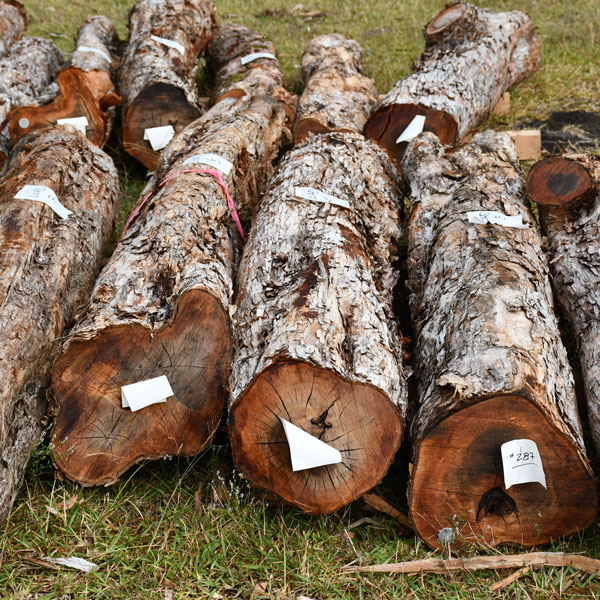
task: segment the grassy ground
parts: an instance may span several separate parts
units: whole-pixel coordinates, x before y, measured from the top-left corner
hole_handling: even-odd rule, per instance
[[[401,561],[433,555],[415,537],[403,535],[397,524],[358,502],[330,517],[310,517],[293,509],[281,507],[249,490],[233,470],[223,430],[215,447],[195,459],[175,459],[138,466],[112,488],[86,489],[56,479],[43,443],[35,453],[23,490],[0,534],[0,599],[46,599],[292,598],[434,598],[481,599],[490,597],[489,585],[508,574],[489,572],[448,576],[404,576],[343,574],[343,565]],[[382,94],[408,70],[422,48],[422,27],[444,4],[438,0],[367,0],[361,3],[307,0],[297,9],[298,0],[226,0],[217,2],[219,19],[237,21],[265,32],[274,40],[293,90],[301,91],[299,65],[303,45],[315,34],[336,31],[356,38],[365,48],[366,72],[374,78]],[[578,109],[600,112],[599,76],[600,72],[600,2],[594,0],[566,4],[559,0],[485,1],[482,5],[500,9],[521,8],[533,17],[543,41],[544,61],[539,73],[512,91],[512,114],[494,120],[493,125],[514,127],[524,120],[544,119],[555,110]],[[71,50],[77,26],[88,16],[101,11],[113,19],[123,37],[126,33],[126,14],[133,1],[25,0],[30,19],[30,34],[49,36],[65,51]],[[600,579],[564,568],[533,571],[495,595],[515,599],[600,598]],[[112,142],[125,190],[119,225],[142,188],[144,171],[118,153],[116,137]],[[600,523],[581,535],[555,542],[553,548],[600,556]],[[45,556],[84,556],[100,566],[89,575],[66,569],[53,570],[34,562]],[[405,500],[406,457],[401,456],[381,486],[387,498],[401,507]],[[326,14],[310,19],[302,15],[310,11],[322,11]]]

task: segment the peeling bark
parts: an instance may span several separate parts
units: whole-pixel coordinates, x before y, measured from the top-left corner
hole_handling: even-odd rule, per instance
[[[414,452],[408,506],[419,535],[432,547],[439,547],[438,530],[448,527],[456,532],[455,546],[476,541],[494,545],[508,542],[528,546],[547,543],[554,538],[579,531],[593,522],[597,503],[595,483],[585,453],[578,415],[572,375],[556,322],[546,262],[535,220],[527,207],[518,159],[508,135],[489,131],[475,136],[472,142],[459,148],[444,149],[434,134],[425,133],[409,144],[402,169],[410,187],[411,206],[408,259],[410,299],[417,335],[414,354],[418,384],[418,411],[411,425]],[[505,488],[500,447],[506,441],[526,438],[536,441],[547,480],[547,490],[535,482]],[[524,228],[469,223],[466,212],[483,210],[523,216]]]
[[[2,0],[0,3],[0,57],[8,53],[11,46],[21,38],[27,26],[27,17],[25,9],[21,3],[15,0]]]
[[[57,83],[60,91],[56,99],[50,104],[42,106],[33,105],[12,109],[7,118],[7,124],[10,137],[14,140],[36,129],[55,126],[58,119],[81,117],[86,117],[88,121],[86,135],[96,146],[103,146],[109,135],[114,112],[111,108],[121,103],[116,92],[111,73],[115,73],[118,58],[115,54],[119,45],[118,36],[110,20],[103,16],[97,15],[87,20],[79,30],[70,66],[58,72]],[[89,51],[79,49],[83,48],[93,48],[102,52],[105,56]]]
[[[361,74],[363,58],[363,50],[358,43],[339,34],[320,35],[310,41],[305,50],[302,59],[302,71],[305,88],[299,102],[294,129],[294,143],[300,143],[311,133],[325,133],[331,131],[362,132],[366,119],[378,102],[378,94],[373,80]]]
[[[398,82],[387,95],[365,125],[365,135],[379,144],[395,159],[400,160],[406,148],[406,141],[396,145],[396,140],[416,115],[426,115],[425,130],[434,132],[443,144],[454,143],[489,116],[505,91],[537,70],[540,58],[540,43],[529,16],[518,10],[499,13],[467,4],[460,3],[449,6],[430,21],[425,30],[425,50],[416,63],[412,74]]]
[[[298,100],[296,95],[291,93],[285,88],[286,82],[283,71],[277,59],[267,58],[259,58],[243,65],[241,59],[255,53],[266,53],[275,55],[275,46],[263,34],[233,23],[223,23],[217,28],[207,48],[209,64],[215,75],[215,83],[212,95],[213,103],[218,103],[227,98],[242,98],[262,95],[271,97],[284,106],[287,118],[286,124],[291,128],[294,118]]]
[[[46,407],[46,388],[49,383],[50,367],[57,348],[57,340],[76,312],[87,299],[97,273],[114,222],[120,191],[117,173],[111,159],[81,136],[58,127],[22,139],[11,153],[0,189],[0,296],[0,377],[3,383],[0,396],[0,519],[6,518],[22,480],[30,453],[39,439]],[[35,201],[13,199],[14,195],[26,184],[50,186],[64,206],[74,212],[64,221],[45,204]]]
[[[178,132],[201,115],[201,110],[195,77],[198,57],[210,39],[215,22],[215,12],[213,4],[208,0],[139,0],[129,14],[129,38],[119,78],[119,90],[123,103],[123,144],[128,153],[152,170],[156,167],[158,155],[144,138],[144,129],[170,125]],[[178,43],[184,48],[184,56],[178,50],[151,39],[151,35]]]
[[[600,160],[590,155],[568,155],[553,157],[539,162],[531,169],[527,183],[527,193],[538,205],[542,228],[549,241],[551,274],[554,292],[564,315],[573,328],[583,375],[590,427],[597,454],[600,455],[600,201]]]
[[[257,215],[240,266],[236,288],[237,311],[234,316],[235,353],[231,377],[230,436],[235,462],[252,484],[278,494],[281,498],[310,513],[329,513],[355,499],[382,480],[400,442],[406,405],[406,386],[401,364],[401,342],[391,313],[391,292],[396,278],[391,268],[396,240],[401,237],[396,173],[385,153],[359,135],[335,133],[319,136],[291,151],[283,161]],[[290,456],[280,417],[340,450],[344,462],[293,473],[290,467]],[[297,199],[295,186],[313,186],[350,203],[349,208]]]
[[[241,243],[222,190],[212,176],[195,172],[180,173],[184,169],[203,169],[204,164],[183,165],[184,160],[196,154],[215,153],[234,164],[230,174],[223,177],[241,213],[249,214],[267,178],[284,133],[284,112],[281,106],[266,98],[247,99],[235,113],[194,122],[174,138],[162,156],[153,180],[143,194],[153,193],[130,228],[124,233],[114,253],[96,283],[87,312],[79,320],[64,343],[53,370],[55,417],[52,458],[59,469],[68,477],[84,485],[112,484],[130,466],[146,458],[158,458],[168,455],[195,455],[212,440],[226,401],[231,350],[229,315],[233,279]],[[121,386],[166,374],[175,394],[163,404],[155,404],[135,413],[121,407]],[[162,186],[157,184],[172,175],[176,175]]]

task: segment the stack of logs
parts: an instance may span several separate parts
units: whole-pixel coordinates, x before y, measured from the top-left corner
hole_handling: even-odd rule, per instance
[[[0,396],[0,519],[8,514],[47,413],[46,390],[50,388],[51,456],[61,473],[85,486],[111,484],[141,459],[196,455],[212,441],[226,406],[234,462],[251,483],[310,513],[330,513],[360,497],[382,480],[404,436],[413,449],[408,506],[415,530],[431,547],[459,547],[469,543],[535,545],[589,526],[596,514],[596,488],[582,438],[572,375],[554,312],[551,281],[580,353],[592,434],[600,453],[599,276],[600,161],[584,155],[543,160],[530,172],[526,190],[513,145],[507,134],[489,131],[453,146],[490,115],[503,92],[538,69],[541,48],[530,18],[520,11],[497,13],[458,2],[435,16],[425,28],[426,46],[411,75],[398,82],[380,103],[374,82],[362,73],[362,50],[356,42],[334,33],[313,38],[302,56],[304,91],[300,99],[288,91],[273,43],[261,34],[232,23],[217,23],[210,0],[138,0],[129,16],[129,42],[122,44],[108,18],[93,16],[81,26],[69,64],[50,42],[22,37],[26,27],[25,9],[15,0],[0,0],[0,164],[6,161],[0,181],[0,373],[6,383]],[[118,207],[119,185],[113,162],[102,150],[121,105],[123,149],[153,172],[106,266],[97,274]],[[391,307],[405,222],[408,241],[408,290],[415,330],[413,361],[417,389],[410,414],[404,341]],[[124,406],[123,387],[165,376],[171,388],[168,396],[138,412]],[[536,446],[527,456],[542,475],[511,484],[505,443]],[[197,60],[204,51],[214,82],[208,111],[201,104],[196,83]],[[537,203],[552,259],[550,268],[526,194]],[[282,148],[292,140],[297,145],[278,163]],[[405,216],[403,192],[411,203]]]

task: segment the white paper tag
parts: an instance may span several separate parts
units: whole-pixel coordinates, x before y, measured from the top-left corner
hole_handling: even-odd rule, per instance
[[[407,142],[413,139],[423,131],[425,121],[426,117],[423,115],[416,115],[402,133],[396,140],[396,143]]]
[[[206,154],[195,155],[185,160],[183,165],[198,163],[204,164],[215,168],[225,175],[229,174],[233,166],[231,162],[215,154],[210,153]]]
[[[26,185],[13,197],[16,199],[32,200],[42,202],[51,208],[57,215],[63,219],[67,219],[72,212],[62,205],[55,193],[52,189],[46,186],[30,185]]]
[[[537,445],[533,440],[527,439],[516,439],[502,444],[501,450],[503,465],[505,488],[509,489],[512,485],[533,482],[538,482],[546,488],[546,480],[541,458],[538,451]]]
[[[153,404],[165,402],[167,398],[174,395],[173,391],[166,376],[162,376],[139,382],[121,387],[122,408],[130,408],[132,412],[139,410]]]
[[[154,151],[160,150],[167,146],[175,134],[174,128],[170,125],[166,126],[163,126],[145,129],[144,134],[144,139],[149,141]]]
[[[183,57],[185,54],[185,49],[183,45],[175,41],[163,38],[153,35],[149,36],[154,40],[164,45],[176,49]]]
[[[71,125],[73,126],[84,135],[86,135],[86,129],[89,123],[85,115],[80,117],[66,118],[56,120],[58,125]]]
[[[292,470],[296,471],[318,467],[342,462],[342,457],[339,451],[326,443],[313,436],[282,418],[280,418],[289,446],[292,466]]]
[[[348,201],[339,199],[334,196],[325,193],[310,187],[295,187],[295,196],[304,199],[316,202],[334,204],[346,208],[350,208],[350,204]]]
[[[256,53],[252,53],[246,56],[241,58],[241,64],[244,65],[258,59],[262,58],[266,58],[276,60],[276,56],[271,53],[265,52],[258,52]]]
[[[91,47],[85,46],[80,46],[76,48],[74,52],[89,52],[97,54],[105,58],[107,61],[112,62],[111,58],[107,53],[102,50]]]
[[[495,224],[507,227],[518,228],[524,228],[528,227],[522,222],[522,216],[520,215],[509,216],[499,212],[493,211],[469,211],[467,214],[468,222],[476,224]]]

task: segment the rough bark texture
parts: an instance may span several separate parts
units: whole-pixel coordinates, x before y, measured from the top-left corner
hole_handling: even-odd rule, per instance
[[[230,436],[235,462],[251,482],[312,513],[329,513],[350,502],[375,485],[384,475],[401,440],[406,402],[405,378],[401,365],[401,343],[391,311],[391,291],[396,280],[391,267],[396,240],[401,236],[396,173],[385,153],[358,134],[331,133],[315,138],[288,154],[262,203],[245,249],[236,284],[235,353],[231,377]],[[297,472],[291,470],[289,453],[280,416],[338,449],[343,454],[343,463]],[[295,186],[313,186],[350,203],[350,209],[295,198]]]
[[[36,103],[41,104],[52,100],[58,92],[58,87],[55,80],[58,72],[64,65],[64,59],[62,54],[54,44],[47,40],[39,38],[22,38],[11,47],[8,55],[0,59],[0,115],[0,168],[7,158],[6,149],[10,148],[8,133],[5,126],[5,119],[12,108]]]
[[[144,130],[148,128],[171,125],[178,132],[201,115],[201,111],[195,77],[198,57],[210,39],[215,22],[215,12],[213,4],[208,0],[139,0],[129,14],[129,38],[119,78],[119,90],[123,103],[123,143],[126,151],[150,169],[156,168],[158,154],[144,138]],[[150,37],[151,35],[181,44],[185,50],[183,57],[177,49],[166,46]]]
[[[0,56],[5,55],[13,44],[21,38],[27,26],[27,18],[25,9],[21,3],[15,0],[4,0],[0,2]]]
[[[329,131],[362,131],[367,118],[379,100],[377,90],[372,79],[361,74],[363,55],[363,50],[358,43],[339,34],[329,34],[316,37],[307,45],[302,58],[302,72],[305,88],[299,102],[294,129],[294,140],[296,144],[302,141],[311,133],[325,133]]]
[[[283,104],[287,118],[286,124],[291,128],[293,122],[298,101],[297,96],[289,92],[285,87],[286,83],[284,74],[278,60],[267,58],[259,58],[242,66],[241,59],[251,54],[263,52],[275,55],[274,44],[262,34],[237,24],[223,23],[217,28],[207,48],[209,64],[215,75],[215,83],[212,95],[215,104],[227,98],[240,98],[256,96],[268,96]]]
[[[50,368],[61,333],[87,298],[99,268],[104,248],[112,229],[120,192],[117,173],[111,159],[81,136],[61,128],[57,128],[23,138],[11,153],[0,189],[0,285],[0,376],[3,383],[0,395],[0,520],[7,515],[20,485],[30,453],[40,437],[46,406],[46,388],[49,383]],[[35,201],[13,199],[14,195],[26,184],[49,186],[54,191],[62,204],[73,212],[67,220],[60,219],[46,204]]]
[[[118,36],[110,20],[103,16],[97,15],[87,20],[79,30],[70,67],[58,72],[57,83],[60,91],[55,100],[50,104],[42,106],[33,105],[12,109],[7,118],[7,125],[11,139],[16,139],[36,129],[54,126],[58,119],[80,117],[86,117],[88,121],[86,136],[95,144],[100,147],[107,141],[114,112],[111,107],[120,104],[120,99],[116,92],[111,73],[115,73],[118,60],[116,55],[119,45]],[[96,53],[78,50],[81,46],[95,48],[109,56],[110,60]]]
[[[411,426],[414,451],[408,507],[418,532],[429,545],[439,546],[437,531],[448,526],[456,531],[455,545],[476,541],[494,544],[509,542],[530,546],[583,529],[593,521],[596,511],[596,488],[584,450],[571,372],[554,313],[547,264],[534,218],[527,207],[518,159],[508,135],[489,131],[475,136],[469,145],[445,150],[433,133],[425,133],[410,144],[403,162],[403,172],[410,186],[411,207],[408,258],[410,300],[417,336],[414,354],[418,384],[418,411]],[[547,480],[547,490],[536,482],[504,488],[501,443],[524,438],[533,439],[537,444]],[[522,216],[525,228],[470,224],[466,212],[484,210]]]
[[[454,4],[435,16],[425,29],[426,48],[416,63],[412,74],[398,82],[385,98],[366,124],[365,135],[380,144],[392,157],[400,159],[406,148],[406,141],[396,145],[396,140],[416,115],[426,115],[425,130],[434,132],[444,144],[454,143],[490,115],[504,91],[538,69],[540,57],[540,43],[530,18],[523,12],[516,10],[500,13],[478,8],[470,4]]]
[[[600,220],[600,159],[589,155],[565,155],[544,160],[532,168],[528,179],[527,190],[531,198],[538,203],[541,225],[549,241],[551,273],[554,291],[564,315],[572,327],[579,351],[579,358],[583,375],[590,427],[597,455],[600,455]]]
[[[94,288],[88,311],[81,317],[64,344],[53,371],[53,387],[56,409],[52,457],[59,469],[69,477],[87,486],[114,483],[125,469],[145,458],[196,454],[210,442],[225,405],[231,354],[229,312],[233,278],[241,239],[233,222],[222,190],[212,176],[195,172],[179,173],[184,169],[203,169],[197,164],[182,166],[184,159],[200,153],[216,153],[234,164],[230,174],[223,177],[240,211],[249,213],[269,173],[283,135],[284,111],[280,105],[265,98],[250,99],[233,114],[195,122],[172,140],[147,191],[154,192],[135,221],[124,235]],[[121,407],[120,386],[166,374],[176,395],[163,404],[155,404],[135,413]],[[163,186],[155,185],[173,173],[177,174]]]

